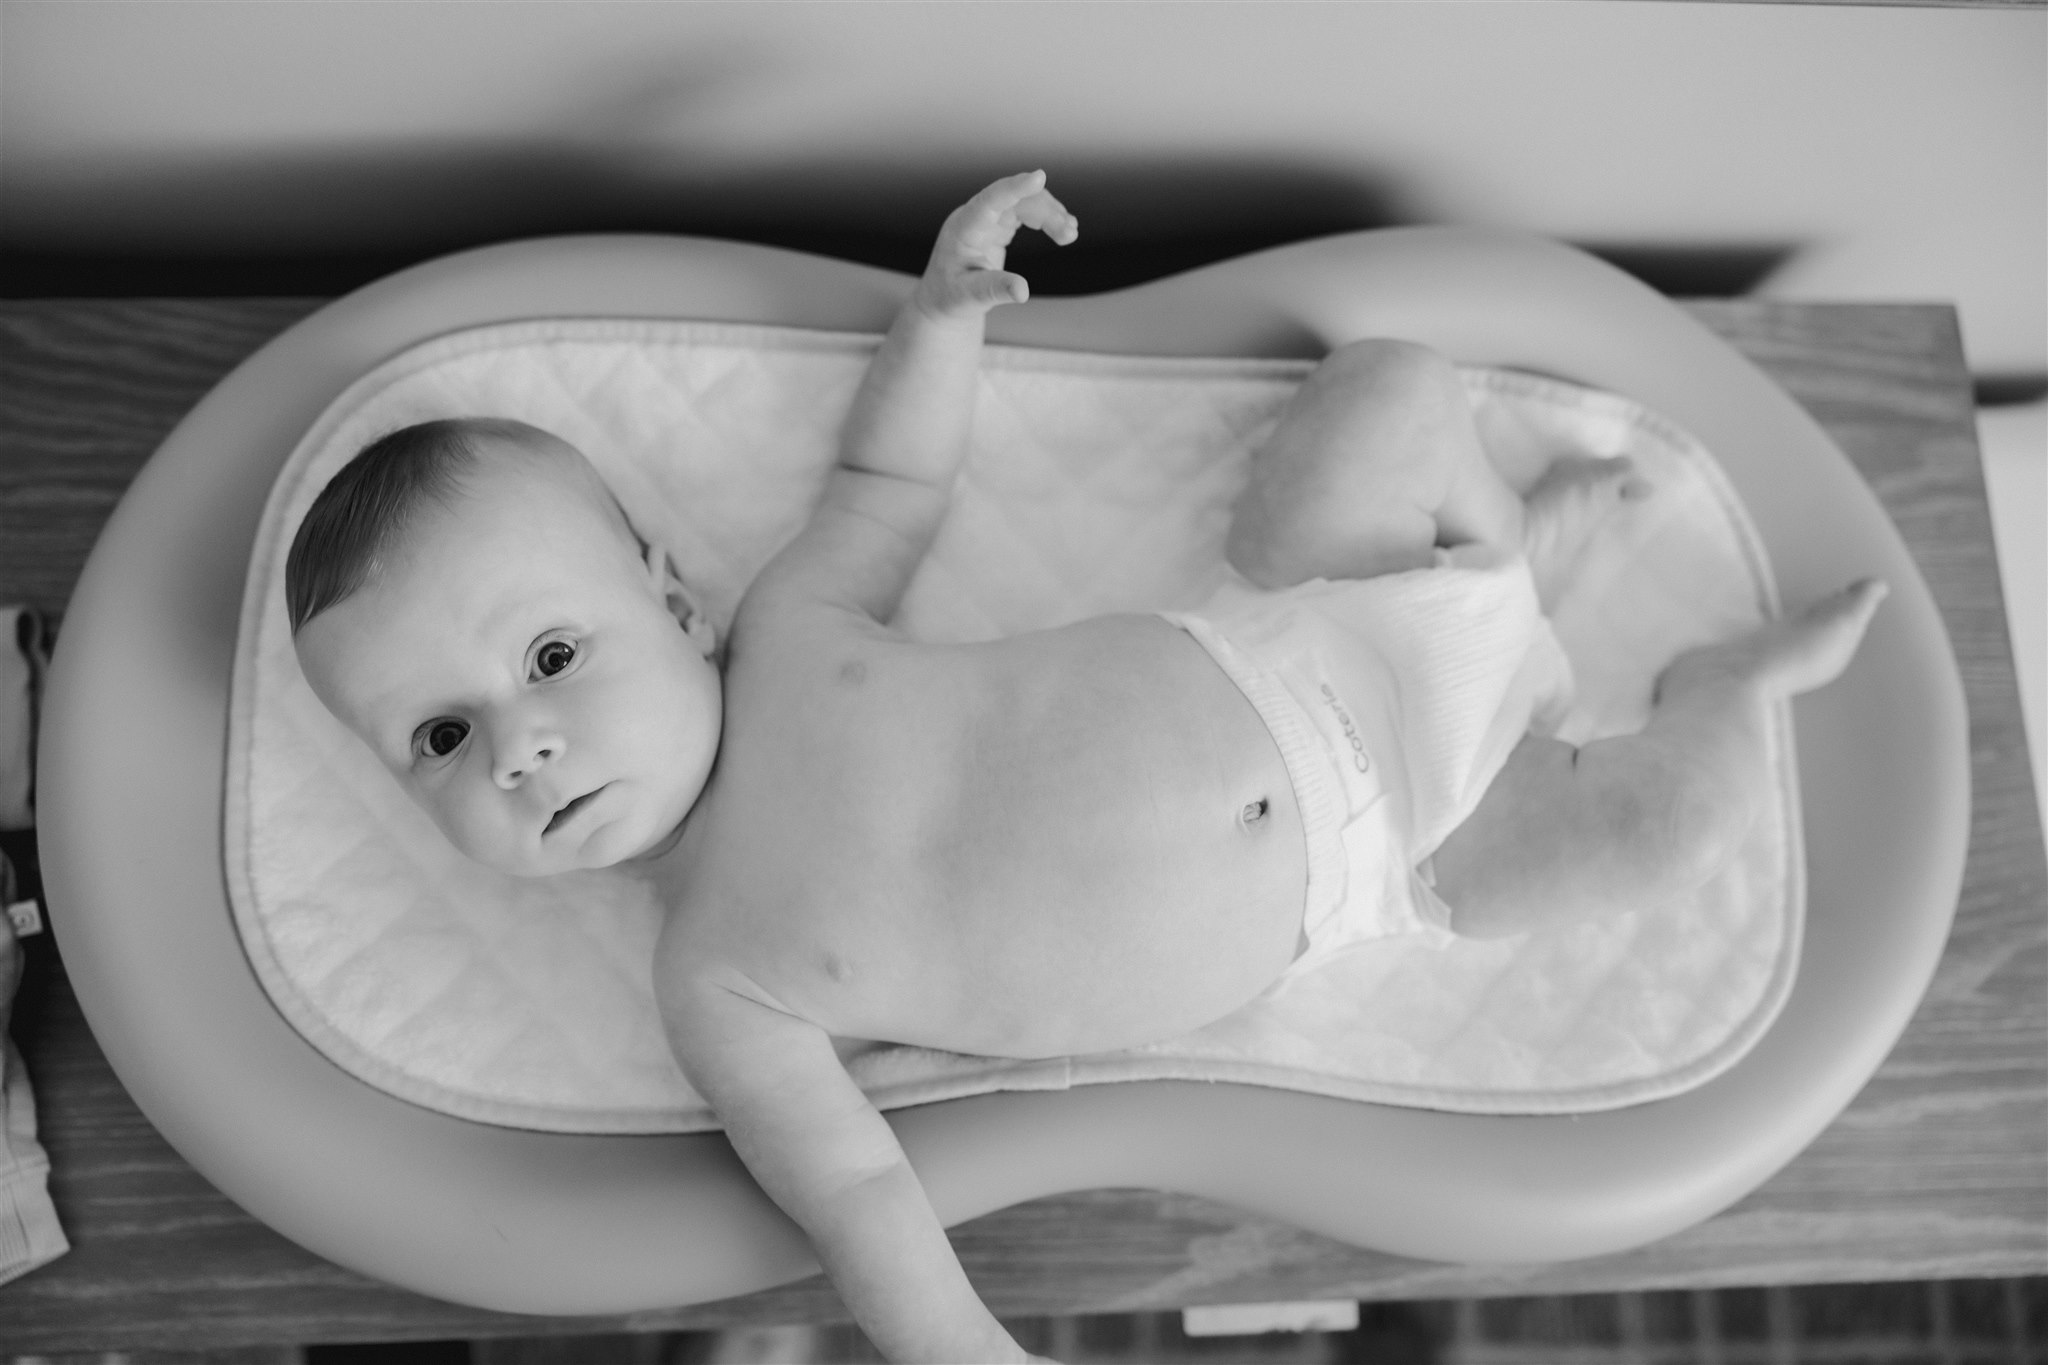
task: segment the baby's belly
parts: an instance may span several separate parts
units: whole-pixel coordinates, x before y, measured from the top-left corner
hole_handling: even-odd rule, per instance
[[[847,951],[834,957],[841,973],[812,975],[806,1012],[831,1032],[997,1056],[1035,1057],[1114,1050],[1180,1035],[1229,1014],[1269,986],[1300,949],[1306,866],[1300,814],[1278,749],[1249,703],[1191,638],[1157,618],[1126,618],[1064,631],[1090,685],[1060,691],[1056,666],[1040,695],[1027,686],[971,742],[972,756],[936,794],[907,895],[873,906],[864,932],[841,920]],[[979,662],[998,670],[1007,662],[997,653]]]
[[[933,994],[951,1007],[931,1019],[926,1045],[997,1056],[1036,1057],[1110,1051],[1183,1035],[1231,1013],[1262,992],[1292,961],[1301,946],[1302,900],[1298,857],[1274,857],[1278,843],[1219,828],[1202,846],[1186,846],[1174,874],[1080,890],[1066,883],[1023,886],[957,907],[952,926],[963,942],[952,962],[950,990]]]

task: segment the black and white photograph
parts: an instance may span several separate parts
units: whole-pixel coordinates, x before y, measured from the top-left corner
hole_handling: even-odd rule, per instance
[[[0,1365],[2048,1365],[2048,0],[0,0]]]

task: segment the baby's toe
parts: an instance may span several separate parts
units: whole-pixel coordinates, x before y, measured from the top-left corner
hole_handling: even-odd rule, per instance
[[[1617,493],[1621,501],[1630,502],[1639,501],[1650,497],[1655,491],[1655,485],[1641,474],[1630,457],[1623,456],[1609,462],[1616,466]]]
[[[1591,496],[1615,501],[1632,500],[1648,495],[1653,486],[1640,474],[1632,457],[1624,455],[1607,458],[1587,458],[1582,474]]]
[[[1889,594],[1889,587],[1884,581],[1873,577],[1857,580],[1845,588],[1812,604],[1802,611],[1797,619],[1801,627],[1822,636],[1846,636],[1854,640],[1859,639],[1879,605]]]

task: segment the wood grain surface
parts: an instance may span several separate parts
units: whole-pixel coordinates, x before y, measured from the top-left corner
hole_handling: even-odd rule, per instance
[[[998,1315],[1131,1311],[1212,1302],[1331,1298],[1382,1299],[2043,1273],[2048,1267],[2048,885],[1957,322],[1945,305],[1795,305],[1739,301],[1688,306],[1774,376],[1825,426],[1876,491],[1933,589],[1959,658],[1970,711],[1974,810],[1964,888],[1952,938],[1928,995],[1899,1046],[1845,1114],[1778,1176],[1730,1210],[1687,1232],[1628,1254],[1560,1266],[1493,1271],[1420,1263],[1352,1247],[1199,1198],[1142,1190],[1101,1190],[1042,1199],[979,1218],[952,1231],[968,1273]],[[319,1260],[245,1215],[172,1152],[127,1096],[92,1039],[48,936],[34,940],[14,1028],[34,1079],[55,1200],[74,1251],[0,1290],[0,1354],[578,1333],[846,1319],[823,1279],[713,1304],[626,1317],[539,1319],[459,1308],[385,1286]],[[84,560],[129,479],[188,408],[242,357],[320,302],[308,299],[9,301],[0,304],[0,600],[26,600],[57,619]]]

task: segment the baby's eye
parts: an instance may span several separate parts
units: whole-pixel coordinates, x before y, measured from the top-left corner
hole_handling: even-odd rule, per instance
[[[575,644],[566,640],[557,639],[544,642],[534,654],[534,671],[541,677],[552,677],[562,672],[574,661],[576,654]]]
[[[445,757],[459,747],[466,737],[469,728],[465,722],[449,718],[442,718],[429,723],[419,734],[418,744],[427,755],[435,757]]]

